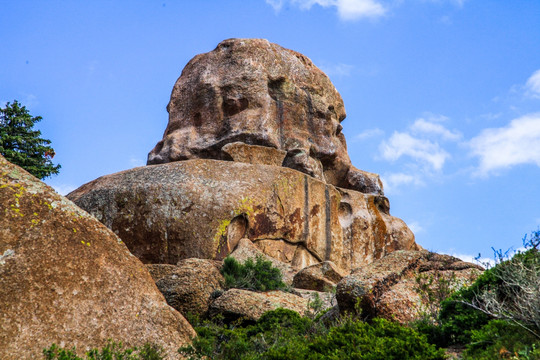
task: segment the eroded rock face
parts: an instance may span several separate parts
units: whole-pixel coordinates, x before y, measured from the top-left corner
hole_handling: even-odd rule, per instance
[[[342,280],[337,286],[336,296],[340,311],[356,312],[359,305],[364,317],[383,317],[390,320],[395,320],[405,324],[416,319],[428,307],[432,305],[428,303],[426,296],[422,296],[422,291],[418,292],[419,285],[424,284],[436,294],[436,287],[442,281],[446,282],[444,286],[455,290],[462,286],[471,284],[482,272],[483,268],[475,264],[464,262],[457,258],[447,255],[438,254],[423,250],[421,251],[396,251],[366,266],[356,269]]]
[[[184,315],[188,314],[201,316],[207,312],[213,292],[223,290],[224,279],[219,270],[212,261],[203,259],[190,258],[179,261],[177,265],[159,264],[152,264],[148,265],[151,274],[158,288],[164,296],[168,304]]]
[[[117,236],[87,213],[20,168],[0,158],[0,359],[42,359],[42,350],[54,343],[68,347],[76,346],[80,353],[91,347],[102,347],[110,338],[130,346],[138,346],[148,341],[164,346],[171,359],[178,357],[176,351],[180,345],[189,342],[196,332],[179,313],[166,304],[145,267],[127,248]]]
[[[242,238],[248,238],[263,252],[297,269],[328,260],[346,271],[371,262],[394,250],[403,249],[417,249],[412,233],[402,221],[389,215],[386,197],[378,195],[363,194],[356,191],[340,189],[294,170],[282,167],[213,160],[195,159],[132,169],[97,179],[70,193],[67,197],[92,214],[121,237],[131,251],[145,263],[174,263],[184,258],[222,259],[234,249]]]
[[[287,152],[281,165],[295,169],[333,185],[366,193],[382,194],[382,185],[377,175],[358,170],[351,165],[341,124],[346,115],[342,99],[328,77],[303,55],[262,39],[230,39],[222,42],[213,51],[195,56],[186,66],[173,89],[168,107],[169,121],[163,138],[148,155],[148,164],[159,164],[175,161],[199,158],[231,160],[231,155],[223,146],[235,142],[274,148]]]

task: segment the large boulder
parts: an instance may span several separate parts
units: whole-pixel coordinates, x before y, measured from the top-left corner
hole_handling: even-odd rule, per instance
[[[188,63],[174,86],[168,106],[169,121],[163,137],[148,155],[148,165],[198,158],[232,160],[226,145],[230,143],[242,142],[249,145],[257,145],[280,150],[287,155],[281,165],[295,169],[333,185],[366,193],[382,194],[382,185],[377,175],[356,169],[351,165],[341,124],[346,116],[342,98],[327,76],[304,55],[261,39],[229,39],[220,43],[215,50],[196,56]]]
[[[82,186],[67,197],[92,214],[120,237],[134,254],[146,263],[163,263],[176,264],[179,260],[187,258],[222,259],[233,250],[242,238],[248,238],[263,252],[298,269],[317,263],[329,260],[345,271],[364,265],[392,251],[400,249],[417,249],[413,235],[403,221],[389,215],[388,200],[382,196],[337,188],[298,171],[283,167],[218,160],[195,159],[137,168],[102,177]]]
[[[332,291],[339,282],[344,276],[343,271],[335,266],[331,261],[326,261],[309,266],[299,271],[293,278],[293,287],[303,289],[319,291],[319,292]]]
[[[337,285],[336,297],[341,312],[361,312],[362,316],[370,318],[381,317],[403,323],[408,323],[437,304],[430,303],[431,296],[456,290],[462,286],[471,284],[481,273],[483,268],[478,265],[466,262],[454,257],[421,250],[423,251],[396,251],[366,266],[354,270]]]
[[[300,296],[294,294],[280,291],[257,292],[240,289],[230,289],[224,293],[210,304],[209,311],[210,316],[222,315],[227,322],[234,321],[240,319],[250,321],[256,321],[266,312],[279,308],[283,308],[298,312],[300,315],[304,315],[308,308],[309,301]]]
[[[158,288],[164,296],[168,304],[180,312],[184,315],[195,315],[200,316],[206,314],[213,292],[223,290],[224,279],[219,270],[214,263],[208,260],[192,258],[179,261],[177,265],[157,264],[149,264],[148,267],[155,281]]]
[[[41,359],[43,349],[55,343],[67,347],[76,346],[79,352],[106,344],[110,338],[130,346],[141,345],[146,342],[153,342],[163,346],[171,358],[177,358],[176,350],[196,334],[182,315],[167,305],[145,267],[127,248],[116,235],[87,213],[20,168],[8,162],[0,155],[0,305],[0,359]]]

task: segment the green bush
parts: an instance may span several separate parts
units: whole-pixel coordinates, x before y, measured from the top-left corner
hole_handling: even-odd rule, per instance
[[[328,327],[318,326],[315,321],[307,317],[302,317],[295,312],[283,308],[265,313],[255,324],[246,326],[230,325],[221,325],[208,322],[203,326],[195,328],[198,334],[192,344],[181,349],[180,352],[191,360],[207,359],[238,359],[291,360],[354,359],[362,360],[389,359],[404,360],[411,359],[434,360],[445,359],[444,351],[428,343],[425,337],[414,330],[386,320],[375,319],[371,324],[350,318],[345,319],[333,326]]]
[[[50,348],[42,350],[46,360],[161,360],[165,358],[165,355],[163,349],[157,345],[148,343],[139,348],[125,348],[121,342],[116,342],[109,340],[107,344],[100,350],[94,349],[87,351],[84,358],[77,356],[75,348],[69,349],[60,348],[54,343]]]
[[[259,291],[265,291],[281,289],[285,289],[287,285],[283,284],[281,271],[277,268],[273,267],[271,262],[265,259],[261,256],[257,256],[255,260],[252,258],[247,259],[243,265],[232,257],[229,256],[224,259],[224,263],[221,272],[225,279],[225,288],[235,288]]]
[[[516,359],[539,360],[540,356],[539,344],[538,340],[527,331],[518,326],[502,320],[492,320],[478,330],[472,330],[471,341],[467,346],[464,354],[464,359],[471,360],[507,359],[509,358]]]

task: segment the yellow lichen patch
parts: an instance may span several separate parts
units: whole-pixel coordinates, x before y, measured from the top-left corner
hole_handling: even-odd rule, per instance
[[[20,210],[20,201],[26,190],[21,184],[15,183],[9,183],[5,184],[2,184],[1,189],[5,189],[8,191],[13,191],[12,197],[12,201],[9,205],[9,209],[12,217],[24,217],[24,214]],[[5,212],[8,213],[8,211]]]
[[[231,222],[234,217],[244,214],[248,217],[254,213],[253,200],[248,197],[242,198],[238,207],[232,211],[232,215],[230,219],[221,220],[218,226],[213,238],[215,250],[214,254],[219,254],[221,250],[220,245],[222,243],[221,239],[227,235],[227,229]]]

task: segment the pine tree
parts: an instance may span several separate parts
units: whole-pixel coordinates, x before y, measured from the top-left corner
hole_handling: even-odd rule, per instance
[[[41,134],[40,130],[34,130],[34,124],[42,120],[42,116],[32,117],[24,105],[23,107],[16,99],[12,104],[8,102],[4,108],[0,108],[0,153],[9,161],[21,167],[40,179],[59,173],[60,165],[54,165],[51,160],[55,154],[54,149],[48,146],[52,141],[40,138]]]

